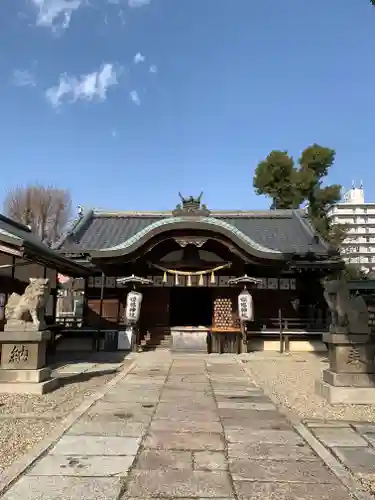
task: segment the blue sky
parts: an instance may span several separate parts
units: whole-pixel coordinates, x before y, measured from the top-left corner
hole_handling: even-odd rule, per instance
[[[211,208],[252,209],[269,207],[268,200],[254,194],[252,183],[254,168],[272,149],[285,149],[296,157],[304,147],[316,142],[337,149],[337,159],[329,180],[349,187],[353,179],[364,184],[367,201],[375,201],[373,174],[375,115],[375,10],[367,0],[70,0],[2,0],[0,22],[0,123],[1,137],[0,162],[2,171],[0,197],[12,186],[35,181],[71,189],[74,205],[123,210],[172,209],[178,201],[178,191],[185,195],[204,193],[204,201]]]

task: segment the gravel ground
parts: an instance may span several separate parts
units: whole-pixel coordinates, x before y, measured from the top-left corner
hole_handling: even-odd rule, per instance
[[[297,353],[283,354],[263,352],[255,352],[244,356],[242,361],[246,361],[246,367],[250,375],[254,380],[280,407],[291,411],[301,419],[318,419],[375,422],[375,405],[331,405],[315,393],[315,381],[322,378],[322,371],[328,367],[328,363],[324,354],[304,353]]]
[[[106,384],[115,376],[116,372],[108,373],[92,376],[84,374],[63,380],[65,384],[53,392],[42,396],[0,394],[0,472],[9,466],[45,437],[61,420],[83,401],[85,397],[95,392],[102,386]]]

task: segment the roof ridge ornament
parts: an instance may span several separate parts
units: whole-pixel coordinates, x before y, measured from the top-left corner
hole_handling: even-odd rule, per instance
[[[201,204],[201,200],[203,195],[203,190],[198,197],[191,196],[187,197],[183,197],[181,193],[178,193],[182,203],[177,205],[174,211],[172,211],[172,215],[176,217],[177,216],[186,216],[205,217],[209,216],[211,212],[207,208],[206,204]]]

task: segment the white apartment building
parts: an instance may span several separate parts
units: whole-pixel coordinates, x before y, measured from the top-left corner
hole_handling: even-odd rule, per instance
[[[357,265],[365,271],[375,270],[375,203],[366,203],[362,183],[358,189],[354,186],[344,194],[343,200],[332,207],[329,213],[333,224],[345,224],[348,228],[348,235],[343,244],[341,253],[346,262]]]

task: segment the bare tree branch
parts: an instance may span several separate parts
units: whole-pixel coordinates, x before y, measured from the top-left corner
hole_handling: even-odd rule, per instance
[[[4,211],[6,215],[14,220],[29,226],[34,233],[44,242],[50,246],[60,238],[71,217],[71,196],[70,191],[50,186],[44,186],[36,184],[23,187],[19,186],[9,192],[5,200],[4,207]]]

